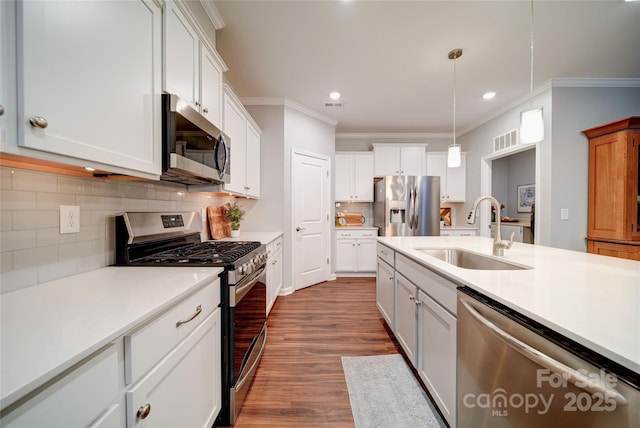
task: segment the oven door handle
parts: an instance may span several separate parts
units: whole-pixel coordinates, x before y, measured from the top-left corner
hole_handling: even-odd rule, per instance
[[[233,301],[230,303],[233,308],[248,292],[258,280],[261,275],[263,274],[266,269],[266,265],[263,266],[253,273],[249,276],[251,277],[245,278],[241,281],[240,286],[235,286],[235,291],[232,296]]]
[[[533,362],[552,371],[553,372],[562,376],[577,387],[592,393],[599,393],[604,395],[604,398],[613,399],[619,405],[627,405],[627,400],[617,391],[613,389],[595,382],[585,375],[521,341],[499,328],[490,321],[485,318],[469,303],[463,299],[459,301],[469,313],[475,319],[497,337],[502,342]]]

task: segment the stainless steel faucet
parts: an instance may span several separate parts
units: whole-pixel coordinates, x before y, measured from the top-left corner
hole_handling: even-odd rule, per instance
[[[496,230],[494,235],[493,248],[493,255],[498,256],[504,256],[504,249],[510,249],[513,243],[514,236],[514,232],[512,232],[509,241],[503,241],[501,238],[501,212],[499,200],[491,196],[481,196],[475,201],[466,221],[470,224],[475,224],[475,220],[477,215],[477,209],[480,203],[484,200],[489,200],[495,208],[496,216]]]

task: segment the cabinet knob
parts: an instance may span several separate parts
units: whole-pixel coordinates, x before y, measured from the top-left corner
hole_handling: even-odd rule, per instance
[[[415,301],[415,296],[411,295],[409,296],[409,300],[414,301]]]
[[[209,112],[208,108],[204,107],[206,108],[203,108],[203,111],[205,114]]]
[[[137,418],[143,420],[147,418],[150,413],[151,409],[151,405],[147,403],[139,408],[137,412]]]
[[[4,108],[1,104],[0,107],[0,116],[4,115]]]
[[[47,127],[48,123],[46,119],[42,117],[38,116],[36,116],[29,119],[29,123],[34,127],[40,128],[43,129]]]
[[[201,103],[199,101],[195,101],[195,105],[199,107],[200,105],[201,107]]]

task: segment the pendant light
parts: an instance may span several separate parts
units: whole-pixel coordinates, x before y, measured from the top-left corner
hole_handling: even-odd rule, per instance
[[[448,168],[461,167],[461,146],[456,143],[456,59],[462,55],[463,51],[460,48],[449,51],[448,56],[449,59],[453,60],[454,68],[454,80],[453,103],[453,144],[448,146],[447,159],[447,164]]]
[[[520,141],[522,144],[526,144],[538,142],[544,140],[544,124],[542,107],[533,108],[533,83],[534,61],[534,37],[533,0],[531,0],[530,3],[531,16],[530,39],[530,109],[520,113]]]

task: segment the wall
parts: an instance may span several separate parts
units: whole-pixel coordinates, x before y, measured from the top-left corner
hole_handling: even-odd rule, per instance
[[[335,141],[335,126],[298,109],[294,103],[285,100],[277,105],[258,105],[256,101],[244,106],[263,131],[261,138],[261,200],[243,203],[248,207],[244,228],[254,231],[283,231],[283,295],[294,292],[293,246],[294,242],[291,192],[292,160],[292,148],[328,156],[332,163]],[[333,180],[331,190],[331,200],[333,200]]]
[[[536,145],[536,242],[542,245],[578,251],[586,251],[585,237],[587,232],[588,173],[588,143],[581,131],[588,128],[640,113],[640,87],[637,81],[613,80],[605,82],[602,87],[594,87],[598,82],[567,80],[558,79],[550,83],[551,88],[534,97],[533,104],[544,106],[545,139]],[[471,201],[480,195],[480,169],[484,158],[498,158],[493,153],[492,143],[493,137],[518,127],[519,112],[530,106],[528,102],[510,109],[458,138],[464,150],[468,148],[467,163],[467,200]],[[560,220],[560,211],[563,207],[569,209],[569,220]]]
[[[115,239],[114,214],[125,211],[199,211],[209,205],[222,205],[233,198],[185,192],[185,186],[155,182],[133,181],[107,181],[2,167],[0,171],[0,201],[0,258],[1,264],[0,289],[2,293],[114,264],[115,257]],[[59,234],[59,205],[80,205],[80,232],[76,234]]]
[[[535,160],[536,156],[535,149],[533,149],[521,152],[493,161],[492,166],[492,195],[505,205],[505,209],[502,214],[504,216],[513,217],[530,218],[530,213],[517,213],[517,206],[518,201],[517,188],[518,185],[535,183]]]

